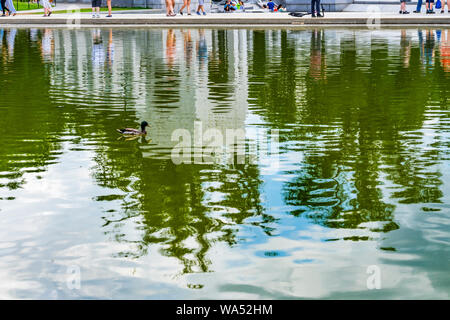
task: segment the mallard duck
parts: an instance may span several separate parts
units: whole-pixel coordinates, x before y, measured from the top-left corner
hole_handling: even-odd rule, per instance
[[[129,128],[117,129],[118,132],[124,135],[138,136],[139,135],[146,135],[147,133],[145,129],[145,128],[150,125],[145,121],[144,120],[141,124],[141,130],[136,129],[132,128]]]

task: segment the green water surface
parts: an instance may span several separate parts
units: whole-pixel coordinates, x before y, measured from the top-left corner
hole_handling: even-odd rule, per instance
[[[408,298],[450,298],[450,29],[302,29],[284,30],[218,29],[0,28],[0,298],[65,299],[92,298],[175,299]],[[181,163],[174,161],[175,132],[185,132],[193,143],[207,131],[220,133],[219,151],[206,161],[194,146]],[[124,140],[115,130],[123,126],[137,128],[142,119],[150,123],[147,136]],[[227,130],[244,133],[245,161],[237,161],[236,140],[227,141]],[[381,289],[371,289],[375,275]]]

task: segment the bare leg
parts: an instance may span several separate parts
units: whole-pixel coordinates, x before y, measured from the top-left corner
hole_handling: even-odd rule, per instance
[[[183,10],[188,4],[187,0],[184,0],[183,5],[180,9],[179,13],[180,11],[181,15]]]

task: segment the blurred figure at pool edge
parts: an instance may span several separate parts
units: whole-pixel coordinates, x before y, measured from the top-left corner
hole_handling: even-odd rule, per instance
[[[191,15],[190,10],[190,6],[191,0],[183,0],[183,5],[180,9],[180,12],[179,10],[180,15],[183,15],[183,9],[186,8],[187,10],[187,14],[190,15]]]
[[[311,17],[323,17],[320,13],[320,0],[311,0]]]
[[[174,12],[175,1],[173,0],[165,0],[166,8],[166,16],[176,16],[176,14]]]
[[[427,9],[426,13],[429,14],[434,14],[433,8],[434,0],[426,0],[426,9]]]
[[[399,13],[402,14],[409,14],[409,13],[406,9],[406,0],[400,0],[401,5]]]
[[[101,0],[92,0],[92,18],[100,18],[100,12]]]
[[[204,0],[199,0],[198,3],[198,5],[196,13],[197,15],[201,15],[200,13],[200,9],[203,13],[203,15],[206,15],[206,13],[204,9]]]
[[[50,16],[52,12],[51,5],[49,1],[50,0],[42,0],[42,5],[44,8],[44,17],[48,17]]]
[[[113,0],[107,0],[108,14],[106,17],[112,17],[112,10],[111,1]]]
[[[237,9],[235,5],[230,1],[232,0],[227,0],[224,6],[224,10],[227,12],[235,11]]]
[[[2,17],[6,16],[5,11],[6,10],[7,10],[9,14],[10,12],[11,11],[7,8],[6,7],[6,0],[1,0],[2,13]]]
[[[443,0],[441,1],[442,3],[441,14],[445,12],[445,4],[447,4],[447,13],[450,13],[450,0]]]
[[[9,11],[9,15],[15,16],[16,14],[16,10],[15,8],[12,0],[6,0],[6,6]]]

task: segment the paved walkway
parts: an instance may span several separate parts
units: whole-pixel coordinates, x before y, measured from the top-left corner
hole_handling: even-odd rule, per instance
[[[419,14],[400,15],[397,8],[395,12],[335,12],[325,13],[325,18],[313,18],[309,15],[301,18],[291,16],[286,13],[213,13],[206,16],[185,16],[167,17],[163,14],[134,14],[130,13],[114,14],[112,18],[107,18],[105,13],[101,14],[101,18],[92,19],[90,13],[82,13],[78,15],[79,19],[73,14],[54,14],[50,17],[45,17],[36,14],[18,15],[14,17],[4,17],[0,18],[0,25],[13,24],[28,25],[33,24],[56,25],[65,25],[69,22],[73,23],[75,21],[82,25],[209,25],[220,26],[243,25],[249,26],[268,25],[354,25],[366,26],[368,23],[373,23],[378,21],[382,25],[450,25],[450,14],[447,13],[443,14],[437,13],[433,15]]]

